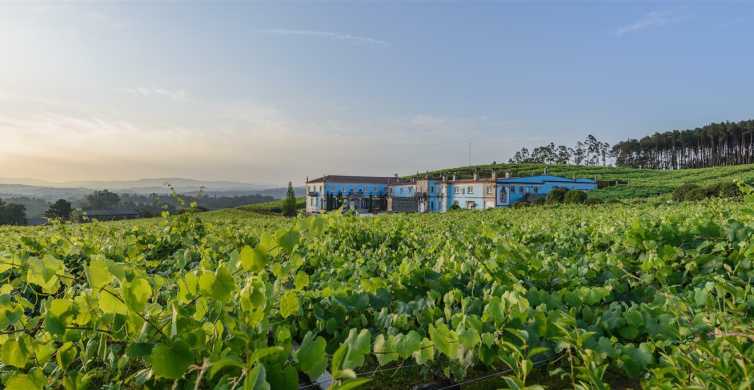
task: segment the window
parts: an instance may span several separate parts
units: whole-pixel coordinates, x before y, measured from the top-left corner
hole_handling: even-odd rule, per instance
[[[434,210],[435,206],[434,207],[434,202],[432,201],[430,201],[430,210]]]
[[[467,189],[466,193],[467,192],[469,194],[473,194],[473,186],[468,186]]]
[[[467,201],[466,204],[466,208],[469,209],[475,209],[477,205],[475,201]]]
[[[454,193],[456,194],[460,194],[461,192],[461,188],[459,187],[455,187],[454,189]]]
[[[495,187],[493,186],[488,186],[487,189],[487,194],[490,195],[494,195],[495,191]]]
[[[430,193],[434,193],[435,186],[434,188],[434,186],[430,186]]]

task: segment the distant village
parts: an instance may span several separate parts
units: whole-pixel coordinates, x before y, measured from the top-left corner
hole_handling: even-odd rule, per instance
[[[545,197],[548,193],[557,188],[569,190],[590,191],[597,188],[597,181],[585,178],[568,178],[544,174],[535,176],[521,177],[512,177],[508,174],[498,178],[493,170],[489,176],[483,177],[475,173],[472,178],[440,177],[428,177],[409,179],[402,179],[397,176],[389,177],[328,175],[313,179],[306,178],[306,214],[317,214],[341,208],[354,210],[364,213],[395,212],[445,212],[452,209],[479,210],[512,206],[517,203]]]

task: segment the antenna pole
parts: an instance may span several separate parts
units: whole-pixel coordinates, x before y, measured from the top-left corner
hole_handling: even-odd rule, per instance
[[[471,141],[469,141],[468,144],[468,166],[471,166]]]

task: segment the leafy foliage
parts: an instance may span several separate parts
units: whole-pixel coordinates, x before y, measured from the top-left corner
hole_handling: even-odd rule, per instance
[[[749,382],[754,359],[751,347],[754,267],[754,194],[747,188],[742,201],[717,200],[656,206],[615,204],[495,210],[479,212],[361,218],[337,214],[291,219],[256,216],[240,211],[198,216],[190,213],[166,217],[157,222],[99,223],[76,226],[59,224],[31,229],[4,227],[0,232],[0,380],[6,388],[207,388],[298,389],[299,382],[329,380],[333,390],[369,386],[366,372],[378,367],[421,366],[426,374],[460,381],[479,372],[499,372],[508,388],[536,388],[537,382],[561,381],[571,388],[607,388],[615,382],[636,383],[649,388],[697,388]]]

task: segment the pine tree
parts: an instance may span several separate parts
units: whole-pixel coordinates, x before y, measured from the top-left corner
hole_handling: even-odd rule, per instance
[[[283,215],[288,216],[286,217],[291,217],[295,216],[297,211],[296,206],[296,199],[295,192],[292,185],[292,182],[289,181],[287,193],[286,197],[283,203]]]

